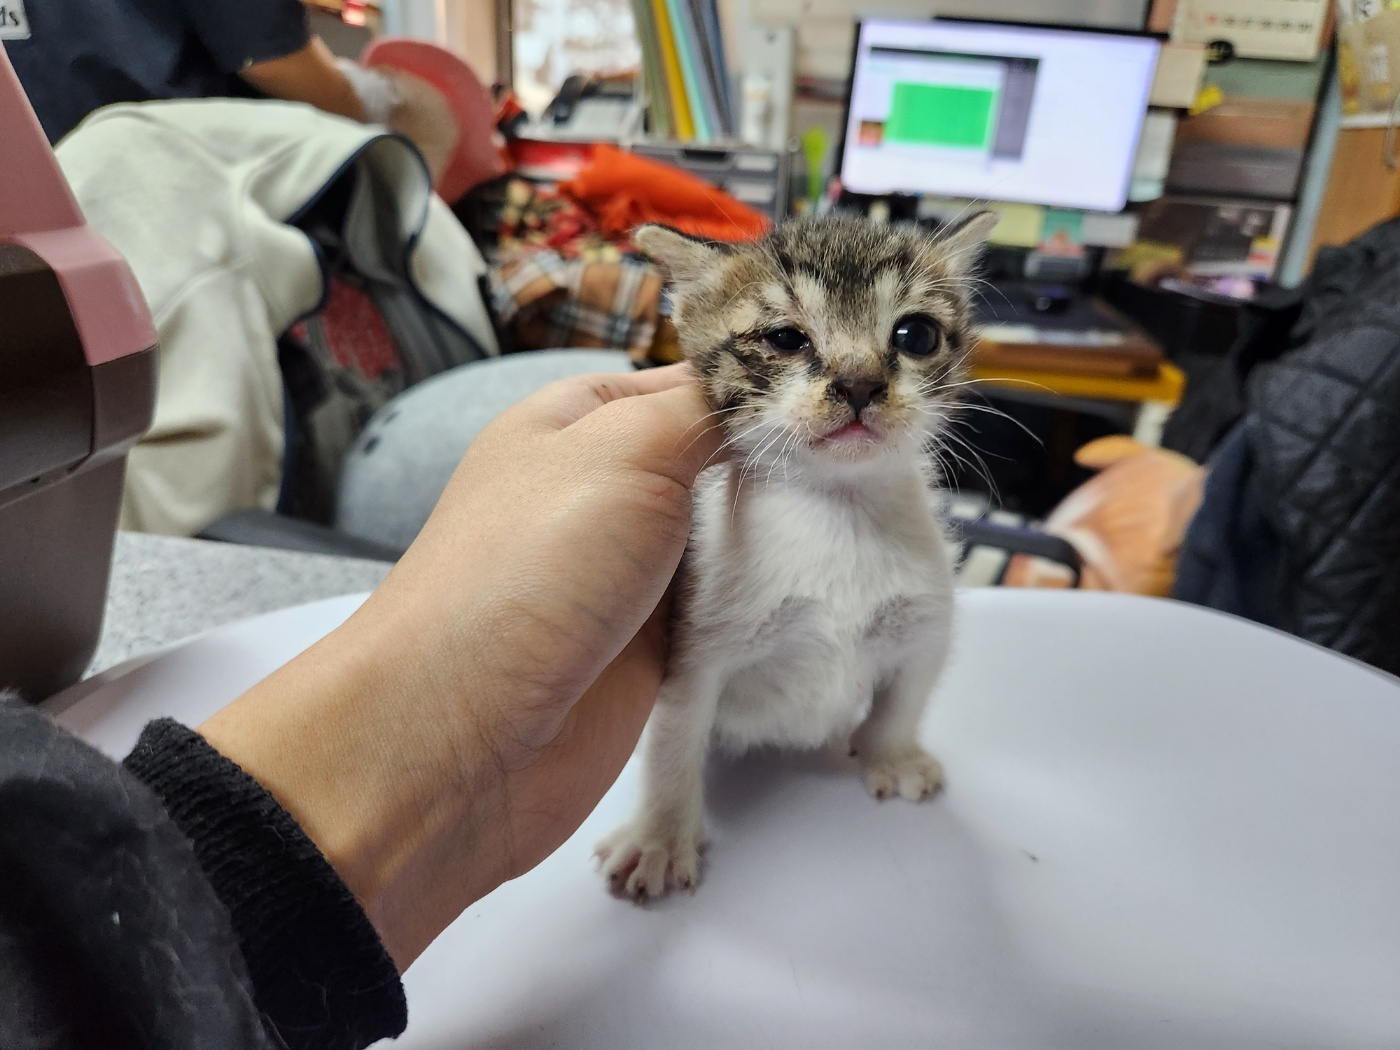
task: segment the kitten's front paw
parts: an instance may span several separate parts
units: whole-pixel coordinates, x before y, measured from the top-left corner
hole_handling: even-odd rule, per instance
[[[921,749],[916,748],[912,751],[893,755],[873,755],[868,759],[862,756],[862,772],[869,791],[878,799],[882,800],[897,794],[911,801],[920,801],[932,798],[943,783],[943,769],[938,761]]]
[[[641,902],[661,897],[670,887],[693,893],[699,881],[700,855],[704,847],[703,832],[672,831],[659,833],[629,822],[597,845],[595,851],[613,893]]]

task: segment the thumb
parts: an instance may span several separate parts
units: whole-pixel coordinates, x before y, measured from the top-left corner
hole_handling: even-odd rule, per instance
[[[720,413],[712,411],[697,383],[685,383],[658,392],[623,398],[604,405],[570,426],[570,430],[596,433],[612,439],[618,465],[644,471],[671,479],[687,489],[692,488],[699,473],[718,459],[723,443],[723,430]]]

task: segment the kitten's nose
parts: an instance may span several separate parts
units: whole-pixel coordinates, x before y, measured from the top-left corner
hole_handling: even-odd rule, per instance
[[[839,377],[831,382],[831,391],[849,404],[854,414],[858,417],[871,402],[885,393],[888,386],[882,382],[843,377]]]

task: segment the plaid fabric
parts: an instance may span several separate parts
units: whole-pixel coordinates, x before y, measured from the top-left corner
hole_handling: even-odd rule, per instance
[[[553,249],[539,249],[512,257],[490,268],[491,302],[500,327],[511,335],[512,349],[539,349],[559,347],[613,348],[626,350],[638,363],[648,360],[656,338],[662,281],[658,269],[636,258],[623,257],[611,262],[589,262],[580,258],[568,259]]]

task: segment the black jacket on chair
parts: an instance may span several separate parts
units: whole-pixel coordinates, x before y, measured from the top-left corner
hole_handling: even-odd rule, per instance
[[[1245,378],[1245,412],[1235,429],[1216,450],[1204,500],[1189,529],[1179,562],[1175,596],[1262,621],[1400,675],[1400,293],[1400,219],[1376,227],[1341,249],[1324,249],[1293,307],[1297,318],[1282,347],[1251,349],[1255,363]]]

